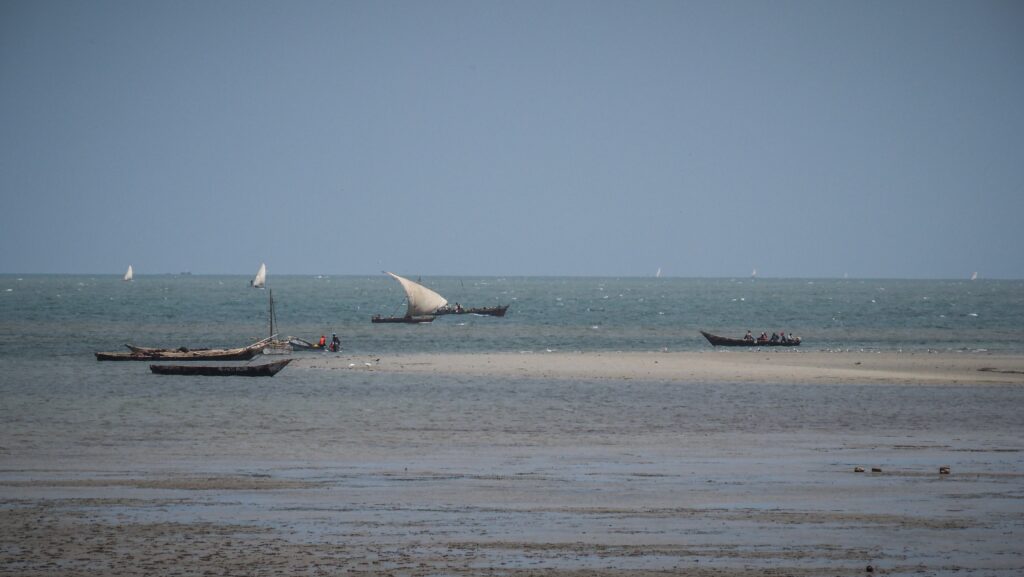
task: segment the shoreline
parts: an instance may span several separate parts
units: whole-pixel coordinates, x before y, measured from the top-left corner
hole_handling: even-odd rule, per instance
[[[367,370],[387,373],[565,380],[601,379],[715,383],[934,385],[1024,385],[1024,354],[997,353],[871,352],[851,352],[748,350],[719,350],[697,352],[530,352],[430,353],[372,355],[296,355],[291,367],[326,370]]]

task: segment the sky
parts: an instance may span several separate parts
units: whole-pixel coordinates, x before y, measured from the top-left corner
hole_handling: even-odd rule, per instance
[[[760,277],[943,278],[1024,278],[1024,3],[1017,1],[574,1],[158,1],[0,0],[0,273],[122,274],[131,263],[136,273],[253,274],[263,261],[272,274],[379,274],[383,269],[414,276],[648,276],[707,277]]]

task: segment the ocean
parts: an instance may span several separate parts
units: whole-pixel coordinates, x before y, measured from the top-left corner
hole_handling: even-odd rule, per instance
[[[0,283],[0,569],[23,574],[139,575],[276,574],[504,575],[519,569],[553,576],[600,570],[619,576],[647,569],[664,574],[702,566],[708,574],[759,575],[769,570],[799,574],[861,575],[870,563],[893,575],[954,575],[962,568],[998,576],[1019,574],[1024,454],[1021,386],[717,383],[426,375],[292,365],[272,379],[167,377],[150,374],[147,363],[95,361],[94,351],[124,350],[124,342],[153,346],[239,346],[267,336],[269,290],[251,289],[245,276],[139,275],[130,284],[115,276],[2,275]],[[505,318],[446,316],[424,325],[373,325],[370,316],[402,314],[405,296],[395,281],[381,277],[271,276],[280,334],[312,339],[338,332],[346,354],[359,361],[401,353],[591,351],[711,351],[699,329],[725,335],[784,330],[803,337],[802,351],[1024,353],[1024,281],[593,278],[423,278],[424,283],[462,306],[511,305]],[[854,466],[880,467],[885,473],[854,474]],[[952,466],[953,474],[940,479],[938,466]]]
[[[381,276],[271,276],[269,286],[275,300],[279,333],[312,340],[337,332],[346,351],[356,354],[501,351],[693,351],[709,348],[699,329],[726,336],[782,331],[802,337],[804,350],[911,350],[1024,352],[1024,280],[916,280],[758,279],[427,277],[423,283],[463,306],[511,305],[505,318],[450,316],[425,325],[373,325],[368,321],[373,314],[402,315],[405,295],[394,280]],[[56,356],[89,359],[95,350],[122,350],[124,342],[150,346],[226,347],[243,345],[268,335],[268,291],[250,288],[245,276],[141,275],[126,283],[117,276],[0,275],[0,356],[50,358]]]

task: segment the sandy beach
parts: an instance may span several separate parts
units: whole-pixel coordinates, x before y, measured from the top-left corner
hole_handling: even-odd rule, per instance
[[[1024,567],[1024,441],[1020,435],[1024,358],[1008,354],[710,351],[698,353],[590,353],[534,352],[389,356],[303,355],[274,379],[201,380],[151,376],[123,363],[104,371],[139,372],[137,385],[81,397],[76,392],[24,400],[34,413],[24,418],[14,394],[5,399],[7,420],[20,421],[0,447],[0,574],[21,576],[200,575],[582,576],[673,575],[754,577],[767,575],[832,576],[887,575],[1018,575]]]
[[[605,379],[719,383],[856,384],[936,384],[965,385],[1024,384],[1024,355],[976,353],[884,352],[834,352],[767,349],[751,350],[723,349],[704,352],[589,352],[527,351],[511,353],[430,354],[376,356],[298,357],[298,365],[332,370],[351,369],[441,375],[465,375],[538,379]]]

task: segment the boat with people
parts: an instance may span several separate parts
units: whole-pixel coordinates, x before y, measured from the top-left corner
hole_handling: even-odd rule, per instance
[[[405,291],[407,299],[407,309],[404,316],[385,317],[378,314],[370,318],[372,323],[430,323],[438,316],[453,314],[471,314],[501,317],[505,315],[509,305],[505,305],[490,307],[463,307],[459,304],[450,305],[446,298],[429,288],[419,283],[390,272],[384,272],[397,280]]]
[[[732,338],[715,335],[702,330],[701,333],[709,342],[713,346],[746,347],[777,346],[784,346],[788,347],[801,345],[801,339],[798,337],[788,337],[783,334],[781,337],[777,334],[773,334],[774,338],[770,337],[764,333],[755,339],[748,331],[748,335],[743,338]]]
[[[266,286],[267,269],[265,263],[261,263],[261,264],[254,278],[250,282],[250,287],[262,289]]]
[[[329,343],[323,334],[317,343],[313,343],[301,338],[292,336],[288,337],[287,340],[293,350],[298,351],[321,351],[340,352],[342,349],[341,342],[336,333],[332,333],[332,337]]]
[[[275,339],[277,335],[272,336],[261,340],[244,347],[228,348],[203,348],[191,349],[183,346],[173,349],[137,346],[130,344],[125,345],[129,350],[125,352],[95,352],[97,361],[141,361],[164,360],[189,361],[218,360],[248,360],[259,354]]]
[[[290,358],[268,363],[235,365],[157,364],[150,365],[150,369],[154,374],[173,375],[225,376],[246,376],[251,377],[268,376],[272,377],[279,372],[294,359]]]
[[[462,314],[470,314],[486,316],[504,317],[509,305],[503,305],[491,307],[471,307],[467,308],[457,304],[454,306],[447,305],[435,311],[435,315]]]

